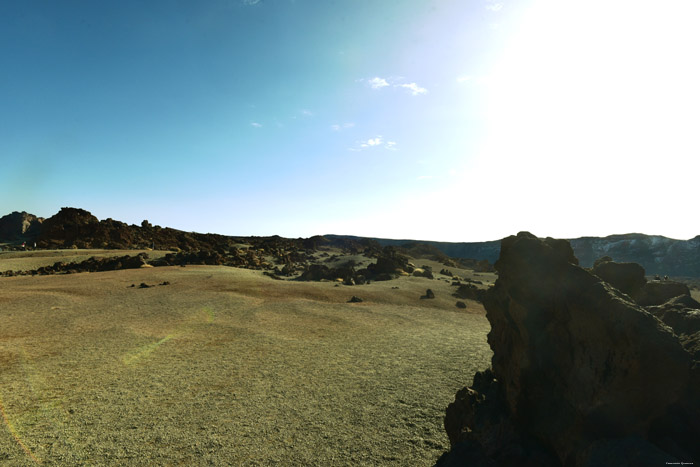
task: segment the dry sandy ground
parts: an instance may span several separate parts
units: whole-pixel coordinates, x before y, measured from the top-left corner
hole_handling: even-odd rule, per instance
[[[257,271],[211,266],[187,266],[48,276],[0,278],[0,465],[388,465],[431,465],[449,445],[442,424],[444,411],[458,389],[470,383],[474,372],[489,366],[491,353],[485,339],[489,328],[482,306],[470,301],[468,310],[457,310],[449,282],[411,277],[353,287],[332,284],[274,281]],[[427,287],[434,289],[436,300],[420,300]],[[345,303],[353,294],[364,298],[364,303]],[[141,281],[153,285],[167,281],[171,284],[139,289]]]

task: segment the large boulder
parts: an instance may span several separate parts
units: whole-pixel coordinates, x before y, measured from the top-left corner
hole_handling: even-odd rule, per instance
[[[517,436],[508,435],[502,443],[495,439],[490,425],[473,421],[471,416],[462,417],[463,423],[455,423],[455,416],[446,418],[446,425],[453,449],[464,437],[480,445],[489,459],[496,460],[502,450],[513,450],[513,443],[544,453],[552,453],[560,466],[606,465],[624,455],[626,449],[634,448],[636,459],[658,459],[661,452],[669,460],[700,461],[700,451],[688,433],[697,434],[700,426],[699,369],[672,329],[620,291],[640,281],[618,282],[616,287],[580,267],[568,242],[549,238],[541,240],[526,232],[502,240],[500,259],[495,264],[499,278],[483,299],[492,328],[487,339],[494,353],[492,361],[494,379],[500,389],[497,397],[489,396],[507,415]],[[472,387],[471,400],[489,399],[488,393]],[[455,403],[465,407],[463,391]],[[607,277],[617,281],[618,275]]]
[[[613,261],[608,257],[603,257],[595,262],[593,269],[593,273],[608,283],[624,293],[631,296],[635,295],[646,283],[645,272],[644,268],[638,264],[634,263],[617,263]]]
[[[409,266],[409,262],[407,257],[401,254],[394,248],[389,246],[388,246],[382,250],[381,254],[378,255],[376,263],[369,265],[367,269],[369,270],[371,274],[379,276],[380,275],[397,275],[403,272],[412,272],[413,268]]]

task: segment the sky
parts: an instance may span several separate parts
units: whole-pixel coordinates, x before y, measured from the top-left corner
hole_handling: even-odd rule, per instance
[[[98,217],[138,224],[143,220],[183,230],[238,235],[279,235],[289,237],[335,234],[461,242],[493,240],[527,230],[539,236],[570,238],[636,232],[686,239],[700,234],[697,212],[700,130],[700,4],[694,0],[645,1],[618,0],[238,0],[121,2],[0,0],[0,215],[21,210],[48,218],[64,206],[84,208]]]

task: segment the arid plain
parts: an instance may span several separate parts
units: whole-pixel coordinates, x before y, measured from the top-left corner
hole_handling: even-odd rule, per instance
[[[490,327],[481,304],[466,299],[467,309],[456,308],[450,278],[436,274],[435,280],[412,276],[351,287],[330,282],[276,281],[259,271],[222,266],[190,266],[150,267],[105,272],[0,278],[0,405],[3,423],[0,429],[0,462],[4,465],[227,465],[432,465],[450,446],[442,424],[445,410],[459,388],[471,383],[472,374],[489,366],[492,353],[485,339]],[[29,269],[59,261],[72,261],[68,256],[123,255],[125,251],[58,251],[0,253],[0,270]],[[484,287],[495,280],[494,274],[450,267],[454,274],[483,281]],[[435,261],[416,259],[416,264],[431,265],[436,272],[443,266]],[[433,300],[421,299],[429,287],[436,293]],[[353,295],[363,298],[362,303],[346,303]]]

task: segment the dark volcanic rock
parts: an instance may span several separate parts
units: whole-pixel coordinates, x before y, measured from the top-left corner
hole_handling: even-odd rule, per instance
[[[360,298],[356,296],[352,296],[350,300],[348,300],[348,303],[359,303],[364,301]]]
[[[435,298],[435,294],[434,293],[431,289],[427,289],[426,292],[427,293],[419,298],[424,299],[433,299]]]
[[[605,261],[607,257],[597,260],[593,268],[593,273],[619,290],[631,296],[635,295],[646,283],[645,274],[645,270],[639,264],[633,263],[617,263],[610,260]]]
[[[457,290],[453,295],[458,298],[474,300],[479,302],[483,302],[484,294],[485,296],[486,291],[485,289],[481,289],[471,284],[461,284]]]
[[[299,276],[298,280],[303,281],[319,281],[323,279],[331,280],[333,277],[331,269],[324,265],[313,264],[308,267],[309,268]]]
[[[63,207],[58,213],[44,221],[42,225],[41,232],[37,240],[40,246],[45,247],[70,246],[76,244],[79,248],[83,245],[77,245],[76,241],[83,237],[87,237],[91,235],[91,230],[100,223],[97,218],[87,211],[75,208]]]
[[[660,305],[673,298],[680,296],[690,296],[690,291],[687,285],[673,281],[649,281],[642,286],[633,297],[638,304],[645,306],[649,306]]]
[[[385,247],[377,258],[377,263],[371,264],[367,268],[370,274],[383,277],[386,275],[395,275],[405,271],[406,272],[412,272],[413,268],[409,266],[409,262],[407,257],[401,254],[394,247]],[[373,278],[376,280],[383,280],[376,277]]]
[[[457,301],[456,303],[456,307],[462,309],[466,309],[467,307],[466,303],[462,301]]]
[[[541,240],[526,232],[502,240],[501,255],[495,266],[500,274],[495,286],[486,293],[484,303],[492,329],[487,338],[493,351],[493,380],[483,389],[484,382],[466,391],[462,390],[448,410],[445,424],[453,450],[465,439],[478,444],[487,457],[499,465],[526,465],[518,461],[502,460],[503,453],[533,450],[545,457],[552,452],[557,464],[574,466],[605,465],[626,455],[628,459],[657,459],[663,452],[667,460],[699,461],[700,451],[696,442],[700,427],[700,370],[691,355],[671,329],[616,288],[578,266],[568,241],[549,239]],[[628,290],[639,284],[636,268],[626,267],[622,273],[606,276]],[[496,407],[481,408],[482,401],[491,401]]]
[[[0,218],[0,242],[9,242],[36,238],[44,220],[33,215],[23,211],[24,212],[13,212]]]
[[[447,407],[444,425],[452,447],[451,452],[441,458],[437,465],[443,467],[451,465],[474,466],[474,467],[511,465],[516,466],[558,466],[558,461],[547,449],[544,445],[517,428],[511,416],[506,403],[502,384],[496,380],[491,369],[475,373],[472,387],[464,388],[457,392],[454,402]]]

